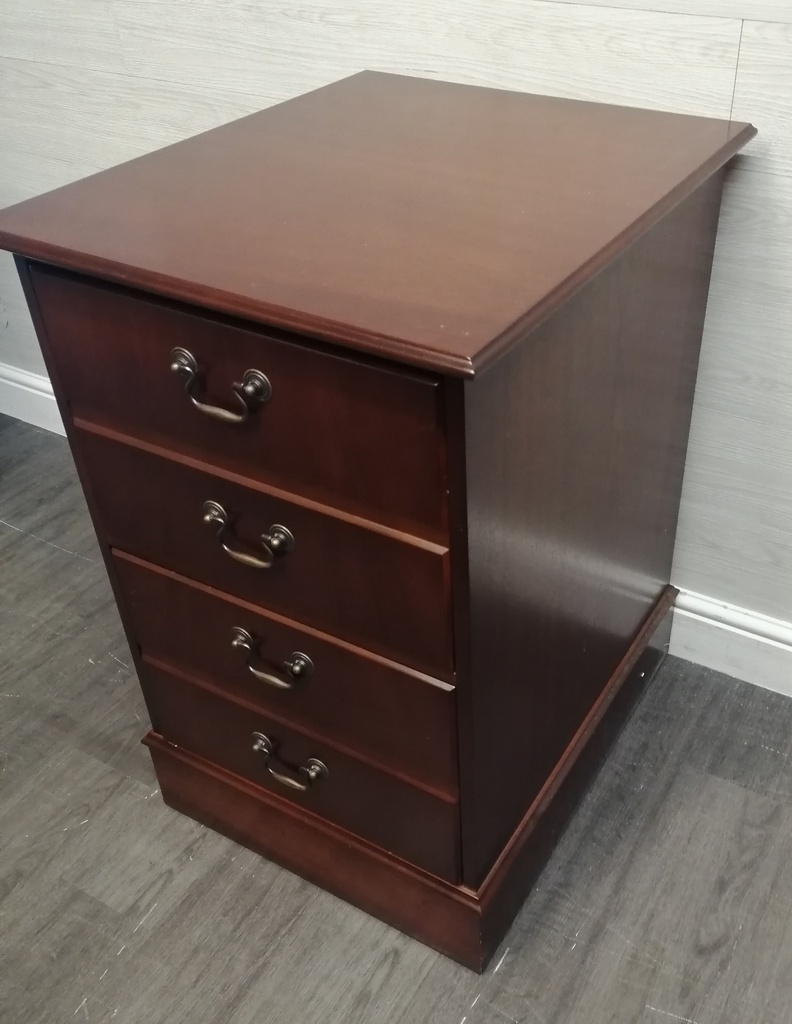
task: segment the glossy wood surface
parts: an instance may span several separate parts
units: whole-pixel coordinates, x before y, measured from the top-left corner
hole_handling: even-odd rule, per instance
[[[79,429],[79,449],[95,489],[95,498],[109,544],[139,557],[372,650],[431,675],[450,680],[453,669],[451,645],[446,549],[396,533],[363,527],[355,521],[305,506],[209,471],[210,467],[190,464],[93,431]],[[234,523],[228,544],[244,552],[264,555],[258,538],[277,523],[289,529],[295,538],[294,551],[277,557],[270,569],[255,569],[234,560],[221,548],[216,527],[203,523],[203,504],[208,500],[221,503]]]
[[[645,1006],[707,1024],[787,1024],[792,995],[792,857],[792,743],[790,699],[673,658],[664,662],[482,977],[398,932],[420,925],[422,941],[466,962],[473,956],[474,894],[442,883],[327,824],[313,824],[286,802],[219,784],[219,775],[195,771],[173,747],[165,757],[178,770],[155,777],[148,751],[138,742],[147,715],[65,439],[0,416],[0,556],[2,560],[0,651],[0,880],[0,1018],[18,1024],[88,1020],[93,1024],[218,1024],[252,1024],[276,1009],[281,1024],[461,1024],[494,1024],[510,1017],[529,1024],[658,1024],[667,1018]],[[206,823],[230,832],[232,818],[257,836],[264,858],[167,807],[160,799],[160,781],[170,802],[177,792]]]
[[[410,363],[470,376],[560,304],[571,292],[728,160],[754,134],[749,125],[514,93],[365,72],[4,211],[0,216],[0,245],[22,254],[327,339]]]
[[[485,959],[496,950],[524,899],[528,896],[570,820],[636,706],[667,654],[671,630],[673,606],[677,591],[667,586],[651,611],[643,627],[612,674],[559,760],[477,891],[482,914],[481,944]]]
[[[454,883],[459,878],[459,828],[457,802],[434,791],[413,785],[354,756],[342,747],[296,729],[260,711],[254,703],[228,697],[209,684],[165,670],[165,666],[148,660],[140,679],[154,730],[170,743],[235,774],[320,817],[337,824],[436,875]],[[305,781],[299,767],[307,765],[310,759],[319,759],[326,767],[328,775],[305,792],[297,792],[272,777],[265,765],[299,782]],[[262,733],[271,741],[276,753],[267,761],[254,747],[254,733]]]
[[[29,269],[51,344],[57,349],[60,373],[72,415],[115,428],[297,493],[437,539],[444,535],[446,518],[443,426],[440,420],[439,381],[426,375],[344,357],[337,351],[312,348],[299,339],[250,324],[223,322],[196,310],[161,302],[129,290],[114,288],[35,264]],[[250,367],[262,371],[270,382],[273,395],[242,424],[223,423],[195,409],[184,392],[184,378],[170,370],[172,349],[178,345],[194,354],[202,374],[194,392],[201,401],[239,412],[232,387]]]
[[[288,723],[307,728],[330,741],[340,743],[378,763],[452,794],[457,793],[456,714],[452,687],[296,623],[122,553],[116,552],[115,569],[122,586],[135,640],[145,654],[212,683],[216,687],[243,698]],[[246,652],[232,647],[233,628],[241,627],[254,637],[256,652],[251,662],[256,669],[289,681],[281,666],[295,651],[308,655],[315,672],[283,691],[257,679],[247,667]]]
[[[466,519],[456,527],[467,532],[467,559],[455,556],[455,573],[469,576],[469,624],[456,629],[459,682],[461,785],[466,884],[479,885],[517,823],[539,791],[669,580],[693,394],[722,183],[718,175],[572,298],[564,308],[472,384],[463,384],[464,422],[450,435],[455,446],[464,432],[466,480],[454,479],[451,488],[467,494]],[[461,475],[461,453],[450,464]]]
[[[787,176],[792,165],[791,69],[790,0],[623,0],[622,7],[534,0],[466,0],[462,16],[453,0],[377,7],[376,15],[353,0],[310,0],[297,17],[291,9],[229,0],[219,20],[207,0],[172,5],[164,0],[40,0],[20,7],[7,5],[0,18],[0,73],[5,101],[1,118],[0,208],[367,67],[494,87],[754,122],[761,130],[736,165],[724,206],[690,449],[688,481],[683,498],[674,578],[683,587],[783,621],[791,628],[787,582],[792,573],[792,461],[784,457],[783,440],[792,433],[792,361],[788,360],[791,310],[785,283],[792,278],[792,232],[786,223],[792,193]],[[781,649],[754,643],[732,654],[700,620],[690,618],[676,653],[717,668],[754,677],[757,653],[768,653],[761,673],[789,691],[790,668],[772,670]],[[38,373],[44,370],[11,259],[0,254],[0,290],[6,315],[0,318],[0,361]],[[0,384],[0,409],[49,429],[60,429],[33,395]]]
[[[114,188],[131,176],[149,191],[172,160],[206,151],[178,190],[171,180],[169,214],[189,195],[196,218],[189,231],[159,235],[147,205],[127,238],[123,266],[86,253],[72,267],[196,303],[190,311],[95,284],[75,293],[60,271],[22,265],[22,273],[118,597],[157,736],[149,737],[172,804],[314,873],[319,849],[299,854],[297,838],[348,829],[378,847],[394,879],[408,875],[424,893],[427,872],[443,878],[440,901],[474,910],[458,940],[410,913],[396,916],[480,970],[535,877],[593,765],[592,758],[657,663],[667,631],[668,577],[720,194],[719,167],[753,132],[747,127],[367,74],[117,171]],[[191,626],[153,635],[165,658],[138,640],[158,614],[169,622],[167,595],[134,616],[117,566],[146,559],[163,580],[175,571],[181,588],[257,614],[259,622],[287,616],[305,636],[320,632],[454,685],[460,794],[317,728],[303,716],[288,717],[190,661]],[[254,364],[271,326],[301,328],[303,353],[286,367],[297,397],[300,369],[318,358],[317,337],[447,372],[442,382],[390,368],[394,416],[414,423],[430,474],[402,485],[432,493],[401,497],[393,522],[343,482],[366,424],[355,417],[384,399],[344,378],[373,370],[371,362],[332,357],[337,377],[315,368],[315,385],[342,422],[319,461],[317,493],[302,493],[295,457],[275,480],[254,470],[254,446],[235,464],[210,440],[180,451],[181,426],[137,408],[119,382],[141,370],[136,391],[176,337],[201,339],[214,364],[238,378],[237,348]],[[263,555],[261,535],[280,523],[294,534],[297,545],[266,568],[240,564],[204,519],[207,499],[228,509],[227,545]],[[301,795],[271,777],[252,733],[269,735],[287,771],[321,758],[331,775]],[[272,187],[242,228],[238,206],[268,130],[284,141],[256,166]],[[141,268],[139,227],[176,274],[191,273],[181,292],[161,273]],[[293,833],[267,838],[256,808],[292,807]],[[94,240],[108,230],[106,176],[95,179]],[[360,893],[334,854],[323,872],[334,891]],[[119,374],[102,411],[91,390],[129,363],[130,375]],[[384,229],[380,248],[361,256],[361,229]],[[219,206],[233,242],[205,233]],[[399,886],[370,904],[385,916],[402,895]],[[259,318],[261,330],[224,321],[217,310]],[[278,213],[285,217],[258,251],[280,186]],[[374,495],[388,494],[388,466],[374,467]],[[64,222],[51,217],[50,260],[63,262],[56,236]],[[117,355],[108,361],[100,341],[117,324]],[[381,420],[376,443],[385,449],[401,439]],[[228,290],[228,281],[246,262],[244,294]],[[98,367],[96,383],[81,382],[82,364]],[[291,830],[283,815],[266,818],[274,832]],[[449,521],[427,514],[443,505],[448,490]],[[132,187],[119,215],[137,210]],[[392,731],[414,710],[405,699]],[[200,203],[191,187],[210,188],[209,202]],[[328,298],[341,323],[317,309]],[[231,165],[240,168],[235,190],[227,185]],[[156,335],[156,353],[136,339]],[[300,298],[296,312],[276,296]],[[342,180],[352,208],[338,201]],[[272,246],[289,236],[276,262]],[[22,210],[47,209],[47,197]]]
[[[309,880],[474,969],[481,970],[480,915],[476,895],[390,857],[386,853],[325,821],[308,816],[298,807],[271,796],[246,781],[170,745],[151,732],[143,739],[150,751],[165,802],[172,807],[294,871]]]
[[[449,885],[341,833],[331,823],[309,817],[300,806],[274,800],[241,778],[168,744],[152,733],[144,740],[150,748],[165,801],[175,808],[257,850],[402,929],[478,972],[485,968],[550,855],[560,835],[616,736],[665,656],[670,628],[670,608],[675,593],[669,587],[600,694],[600,698],[537,798],[511,836],[502,854],[479,889]]]
[[[327,824],[314,827],[285,801],[252,799],[253,789],[220,788],[215,775],[195,772],[183,798],[207,798],[203,816],[234,817],[279,851],[263,858],[164,805],[147,750],[138,743],[146,713],[65,440],[0,416],[0,549],[5,576],[0,591],[0,748],[2,752],[0,934],[0,1017],[16,1024],[85,1019],[103,1024],[186,1024],[226,1015],[228,1024],[251,1024],[275,1006],[282,1024],[401,1024],[460,1024],[492,1024],[503,1016],[579,1024],[654,1024],[645,1004],[711,1024],[786,1024],[792,992],[787,941],[791,931],[792,742],[789,699],[672,658],[664,663],[483,976],[472,973],[356,908],[363,905],[404,931],[417,921],[426,943],[461,958],[472,955],[473,895],[412,869]],[[334,884],[327,869],[348,865],[349,904],[281,868],[289,849],[327,890]],[[177,785],[169,774],[168,799]]]

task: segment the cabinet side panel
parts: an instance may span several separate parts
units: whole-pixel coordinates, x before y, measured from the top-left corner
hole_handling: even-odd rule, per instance
[[[92,482],[83,459],[73,421],[69,395],[63,381],[61,351],[48,335],[41,309],[41,303],[31,276],[29,261],[19,255],[15,255],[14,259],[40,347],[63,423],[66,435],[111,586],[136,670],[140,677],[142,664],[140,651],[123,598],[123,590],[116,573],[103,520],[99,512]]]
[[[460,682],[460,754],[465,884],[477,886],[557,762],[628,648],[669,579],[722,183],[719,173],[581,289],[561,309],[473,382],[464,385],[470,596],[469,678]]]

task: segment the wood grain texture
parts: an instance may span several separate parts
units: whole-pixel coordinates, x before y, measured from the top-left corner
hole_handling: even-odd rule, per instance
[[[53,165],[62,168],[64,181],[72,181],[256,110],[262,105],[253,97],[212,87],[199,80],[187,85],[133,77],[123,70],[103,71],[0,57],[0,89],[6,101],[0,106],[0,139],[15,159],[0,168],[0,195],[15,184],[12,176],[22,160],[35,190],[52,186],[38,184]]]
[[[447,548],[421,540],[257,484],[254,480],[233,476],[200,462],[177,457],[163,450],[80,423],[75,434],[76,459],[84,464],[108,548],[119,549],[373,651],[442,680],[453,678]],[[282,524],[293,534],[294,546],[265,569],[252,568],[231,557],[222,546],[215,526],[207,526],[202,517],[206,500],[218,502],[228,514],[231,527],[225,543],[238,552],[263,555],[261,536],[275,525]]]
[[[116,552],[117,573],[122,584],[136,639],[144,653],[252,702],[289,724],[300,725],[360,752],[376,762],[451,793],[458,792],[455,711],[452,687],[291,621]],[[310,658],[315,670],[306,678],[291,681],[282,664],[296,651]],[[253,654],[232,647],[235,628],[242,627],[253,637]],[[292,683],[291,689],[278,689],[255,676],[249,667]],[[158,612],[167,607],[167,620]]]
[[[433,370],[471,377],[559,306],[582,284],[716,171],[756,133],[749,125],[365,72],[0,212],[0,244],[18,253],[166,295]],[[579,189],[579,167],[586,167],[586,190]]]
[[[431,946],[473,968],[481,968],[480,915],[475,894],[399,860],[328,821],[313,816],[295,802],[273,798],[245,779],[174,745],[152,732],[143,739],[151,752],[164,800],[168,805],[290,869],[408,932],[418,935]]]
[[[485,976],[479,977],[406,936],[162,805],[147,753],[137,742],[144,713],[133,679],[106,652],[126,660],[110,593],[99,557],[65,441],[0,416],[0,512],[3,552],[0,713],[0,951],[0,1015],[13,1024],[86,1019],[103,1024],[259,1024],[263,1009],[280,1024],[416,1024],[486,1024],[506,1020],[576,1024],[667,1024],[677,1015],[705,1024],[787,1024],[792,994],[792,820],[792,741],[789,699],[670,658],[640,704]],[[125,734],[131,738],[128,760],[112,768],[103,759],[118,749]]]
[[[116,766],[121,773],[150,781],[151,772],[129,732],[145,721],[145,707],[137,695],[129,656],[81,495],[75,489],[75,477],[64,442],[34,428],[25,428],[4,417],[0,419],[0,556],[3,568],[0,607],[3,623],[0,663],[4,704],[0,719],[4,723],[16,701],[24,710],[12,735],[4,736],[5,770],[0,772],[0,789],[19,770],[22,775],[39,760],[44,761],[61,749],[64,736],[89,759],[96,756]],[[77,576],[80,580],[78,603],[62,603],[53,595]],[[22,604],[14,580],[22,581],[27,602]]]
[[[692,4],[687,0],[548,0],[548,2],[561,3],[569,5],[585,5],[600,8],[613,8],[659,12],[700,17],[704,16],[716,18],[745,19],[770,22],[792,23],[792,12],[786,0],[697,0]],[[684,24],[680,23],[680,31],[684,31]]]
[[[261,798],[293,806],[311,817],[314,825],[333,824],[438,877],[453,883],[459,880],[459,824],[457,800],[428,787],[414,784],[358,756],[336,743],[283,724],[243,698],[231,698],[208,683],[168,671],[152,659],[145,661],[141,682],[154,731],[169,745],[250,783]],[[270,773],[269,768],[287,778],[305,781],[300,768],[312,759],[318,759],[326,768],[326,776],[302,793],[289,788]],[[272,743],[273,753],[267,762],[254,745],[255,734],[264,734]],[[339,864],[339,883],[342,887],[347,870],[342,858]],[[248,818],[236,822],[240,834],[244,833]]]
[[[123,55],[116,63],[116,46],[110,38],[110,4],[91,4],[103,10],[87,32],[82,21],[87,6],[38,2],[39,18],[22,17],[7,7],[8,29],[0,46],[0,56],[27,57],[0,65],[8,121],[0,117],[4,155],[0,183],[31,182],[31,195],[240,115],[280,101],[366,67],[570,96],[723,117],[729,114],[739,31],[738,23],[713,24],[704,19],[560,6],[543,2],[464,4],[463,17],[448,18],[442,8],[398,8],[331,4],[326,0],[306,8],[256,7],[239,3],[225,5],[222,19],[212,4],[113,3]],[[90,61],[98,49],[105,74],[97,74]],[[59,170],[57,180],[41,178],[47,164]],[[17,201],[0,188],[1,205]],[[22,173],[10,173],[16,159],[22,163]],[[560,46],[569,59],[557,60]]]
[[[159,339],[161,359],[140,353],[135,333],[114,340],[141,363],[164,362],[171,340],[191,338],[198,328],[161,328],[168,306],[129,299],[109,288],[86,288],[25,261],[32,255],[212,307],[302,327],[310,336],[473,377],[464,392],[464,422],[449,422],[449,443],[464,447],[467,477],[448,481],[451,491],[468,495],[470,638],[454,623],[461,669],[461,850],[456,798],[367,761],[305,727],[292,728],[240,695],[158,663],[133,641],[132,648],[154,728],[163,742],[205,761],[165,795],[200,812],[194,796],[211,764],[259,787],[292,780],[271,770],[262,780],[257,734],[294,773],[318,756],[331,778],[308,793],[309,811],[448,881],[506,889],[500,851],[552,805],[546,781],[564,773],[624,675],[664,617],[684,453],[722,182],[718,170],[754,132],[750,125],[366,73],[8,210],[0,216],[0,236],[21,252],[18,262],[63,409],[77,415],[70,434],[105,556],[117,548],[423,671],[450,679],[453,671],[447,549],[91,421],[87,390],[60,348],[80,350],[85,323],[94,328],[94,351],[133,308],[155,310],[146,334]],[[472,965],[480,969],[525,890],[514,884]],[[237,345],[236,330],[212,317],[201,339],[216,354]],[[525,843],[530,885],[558,827],[547,827],[538,858],[531,835]],[[215,252],[200,243],[217,237],[195,211],[208,212],[233,240]],[[263,544],[285,522],[296,538],[282,558]],[[392,249],[363,253],[374,213]],[[229,522],[207,544],[207,501]],[[417,268],[404,245],[404,223],[421,241]],[[247,810],[232,834],[259,839]],[[246,349],[245,363],[274,348],[258,337]],[[118,386],[107,416],[123,415],[127,394]],[[418,157],[396,165],[387,158],[399,145]],[[578,161],[584,161],[588,189],[580,190]],[[207,803],[201,820],[214,820],[218,806]]]
[[[788,343],[792,328],[788,283],[792,280],[792,205],[788,177],[748,173],[738,167],[728,175],[712,280],[672,578],[675,585],[789,622],[792,569],[792,456],[788,439],[792,430],[792,352]]]
[[[38,0],[31,5],[4,4],[0,54],[18,57],[16,70],[3,78],[0,207],[17,202],[149,149],[297,94],[364,67],[629,104],[658,106],[690,113],[729,117],[742,18],[790,23],[792,9],[786,0],[598,0],[594,3],[496,2],[393,6],[313,0],[300,8],[232,2],[219,7],[205,0],[173,4],[165,2],[60,3]],[[698,575],[706,557],[706,592],[788,616],[777,601],[778,583],[764,539],[765,506],[746,503],[732,521],[721,514],[717,486],[708,486],[689,508],[691,528],[705,545],[698,556],[687,544],[676,560],[675,577],[683,586],[689,570]],[[777,63],[786,51],[784,28],[748,25],[744,31],[747,77],[737,82],[735,116],[756,122],[763,131],[748,151],[761,153],[765,138],[773,137],[772,161],[782,155],[787,69]],[[707,425],[708,409],[727,377],[735,383],[724,394],[723,409],[737,395],[740,406],[763,407],[763,393],[752,388],[753,374],[712,350],[700,378],[701,426],[716,440],[726,413]],[[749,304],[757,319],[749,321],[739,314],[744,347],[755,337],[779,336],[785,310],[740,279],[734,279],[729,308],[710,303],[711,314],[726,323],[733,304]],[[0,318],[0,360],[39,372],[42,366],[26,313],[13,311],[7,329]],[[729,464],[727,486],[747,496],[755,486],[750,463]],[[772,275],[780,260],[772,244],[766,253],[749,242],[753,261]],[[773,493],[780,515],[792,520],[792,499],[784,482]],[[4,304],[12,264],[0,253],[0,304]],[[768,568],[771,591],[765,598],[754,555]],[[772,446],[788,422],[783,419],[760,438]],[[111,66],[118,52],[110,34],[111,9],[124,64]],[[759,113],[741,99],[744,90],[762,106]],[[790,532],[772,528],[787,552]],[[54,59],[67,71],[32,67]],[[773,389],[788,387],[789,377],[770,378]],[[760,66],[765,53],[773,71],[766,75]],[[739,248],[744,243],[738,231],[730,236]],[[733,525],[742,542],[731,544]],[[711,366],[720,380],[708,381]]]
[[[564,753],[477,892],[482,912],[482,944],[489,957],[501,941],[526,895],[530,892],[576,808],[633,710],[665,659],[669,645],[673,605],[676,593],[673,588],[667,587],[566,749]]]
[[[23,6],[4,3],[0,9],[0,57],[72,67],[79,69],[116,71],[124,64],[113,5],[100,0],[31,0]]]
[[[744,24],[734,95],[734,116],[739,119],[741,111],[750,109],[755,123],[761,124],[761,134],[746,152],[746,166],[753,170],[792,176],[792,8],[788,7],[788,24],[776,24],[748,21]]]
[[[400,928],[478,972],[485,967],[535,881],[591,779],[591,770],[598,767],[663,659],[667,648],[674,591],[667,588],[544,788],[519,825],[506,849],[478,891],[452,886],[363,843],[359,837],[340,834],[332,823],[311,817],[309,810],[315,794],[287,803],[267,797],[254,784],[258,773],[245,771],[233,775],[218,765],[224,760],[215,754],[209,762],[195,756],[191,742],[169,744],[154,732],[147,736],[165,801],[178,810],[268,856]],[[159,685],[146,669],[143,679],[156,722],[159,696],[152,701],[151,684]],[[396,793],[392,802],[397,809],[407,796]],[[384,827],[398,829],[398,812]],[[437,823],[423,843],[433,837],[437,844]],[[183,735],[190,725],[178,724]]]
[[[561,756],[669,580],[692,402],[722,185],[718,175],[578,292],[563,308],[471,384],[464,384],[465,424],[453,423],[450,443],[465,446],[466,483],[452,479],[451,488],[466,489],[470,628],[456,628],[460,729],[460,773],[465,881],[477,887]]]
[[[740,30],[739,21],[675,16],[663,13],[563,5],[536,0],[463,0],[455,5],[410,3],[396,7],[379,0],[365,4],[318,0],[297,9],[282,3],[262,7],[239,3],[225,6],[222,19],[209,0],[191,0],[189,6],[134,0],[114,0],[125,63],[135,75],[181,82],[201,82],[207,75],[220,88],[245,92],[255,83],[267,101],[285,99],[366,68],[481,85],[721,117],[728,117]]]
[[[253,7],[239,3],[225,5],[222,19],[212,4],[113,3],[123,58],[101,77],[93,73],[84,51],[98,31],[85,32],[76,52],[69,49],[73,21],[62,5],[42,7],[42,19],[22,25],[9,7],[8,50],[30,56],[7,74],[3,84],[16,117],[1,132],[9,181],[32,181],[31,195],[218,123],[290,97],[366,67],[592,99],[720,116],[728,116],[738,33],[732,24],[714,27],[703,19],[673,19],[666,16],[607,11],[561,8],[543,2],[466,4],[462,17],[448,18],[441,8],[393,8],[321,3],[305,8]],[[42,167],[54,162],[62,180],[42,180]],[[23,173],[10,176],[9,154],[23,163]],[[35,56],[56,62],[50,69],[36,67]],[[208,121],[204,108],[210,103],[220,112]],[[109,5],[104,4],[99,26],[110,19]],[[1,206],[17,200],[16,194],[0,197]],[[102,60],[116,52],[109,39]],[[557,60],[559,45],[570,59]]]

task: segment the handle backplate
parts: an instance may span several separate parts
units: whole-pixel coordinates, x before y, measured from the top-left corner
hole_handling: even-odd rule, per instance
[[[302,792],[306,792],[319,782],[325,780],[329,777],[329,772],[325,764],[317,758],[309,758],[305,765],[299,766],[296,770],[302,778],[287,774],[273,767],[270,762],[275,760],[275,745],[265,734],[258,732],[253,732],[253,750],[262,755],[265,768],[274,779],[287,788]]]
[[[245,423],[257,408],[267,402],[272,396],[272,387],[267,377],[259,370],[249,369],[244,372],[241,382],[232,383],[233,392],[238,407],[237,411],[210,404],[199,398],[197,392],[202,389],[202,376],[196,357],[185,348],[177,347],[170,352],[170,370],[184,378],[185,391],[193,406],[203,414],[220,421],[234,424]]]
[[[245,661],[248,669],[256,679],[278,689],[291,690],[301,681],[314,673],[314,664],[309,656],[300,652],[294,652],[280,665],[286,679],[256,667],[252,662],[257,655],[258,639],[242,627],[237,626],[232,629],[231,647],[247,652]]]
[[[202,518],[204,523],[216,526],[219,543],[229,557],[251,568],[268,569],[272,567],[275,557],[293,551],[295,546],[294,535],[285,527],[275,523],[267,532],[262,534],[259,541],[263,550],[263,554],[254,554],[244,550],[232,543],[230,539],[233,534],[230,515],[221,504],[212,500],[206,500],[202,508]]]

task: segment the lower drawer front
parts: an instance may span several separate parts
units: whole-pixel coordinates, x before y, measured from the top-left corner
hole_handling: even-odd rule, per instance
[[[407,783],[375,767],[264,716],[252,706],[233,701],[210,688],[166,671],[160,666],[147,664],[141,681],[154,728],[166,740],[283,797],[442,878],[455,882],[459,879],[458,808],[455,801]],[[303,793],[274,778],[272,770],[304,786],[309,779],[304,769],[315,759],[328,770]],[[262,748],[262,736],[271,744],[275,754],[267,757]]]
[[[144,654],[172,664],[186,674],[206,679],[220,689],[253,703],[273,714],[325,736],[393,770],[453,794],[457,791],[454,696],[453,688],[293,622],[289,622],[117,551],[114,564],[123,588],[124,605],[131,619],[134,635]],[[307,659],[312,671],[294,679],[282,667],[297,654]],[[236,643],[241,629],[251,637],[252,652]]]
[[[449,679],[453,674],[446,548],[376,528],[291,499],[165,456],[82,428],[76,432],[75,449],[86,469],[109,545],[266,608],[438,678]],[[294,540],[278,555],[272,537],[286,529]],[[224,511],[227,527],[206,516],[210,505]]]

